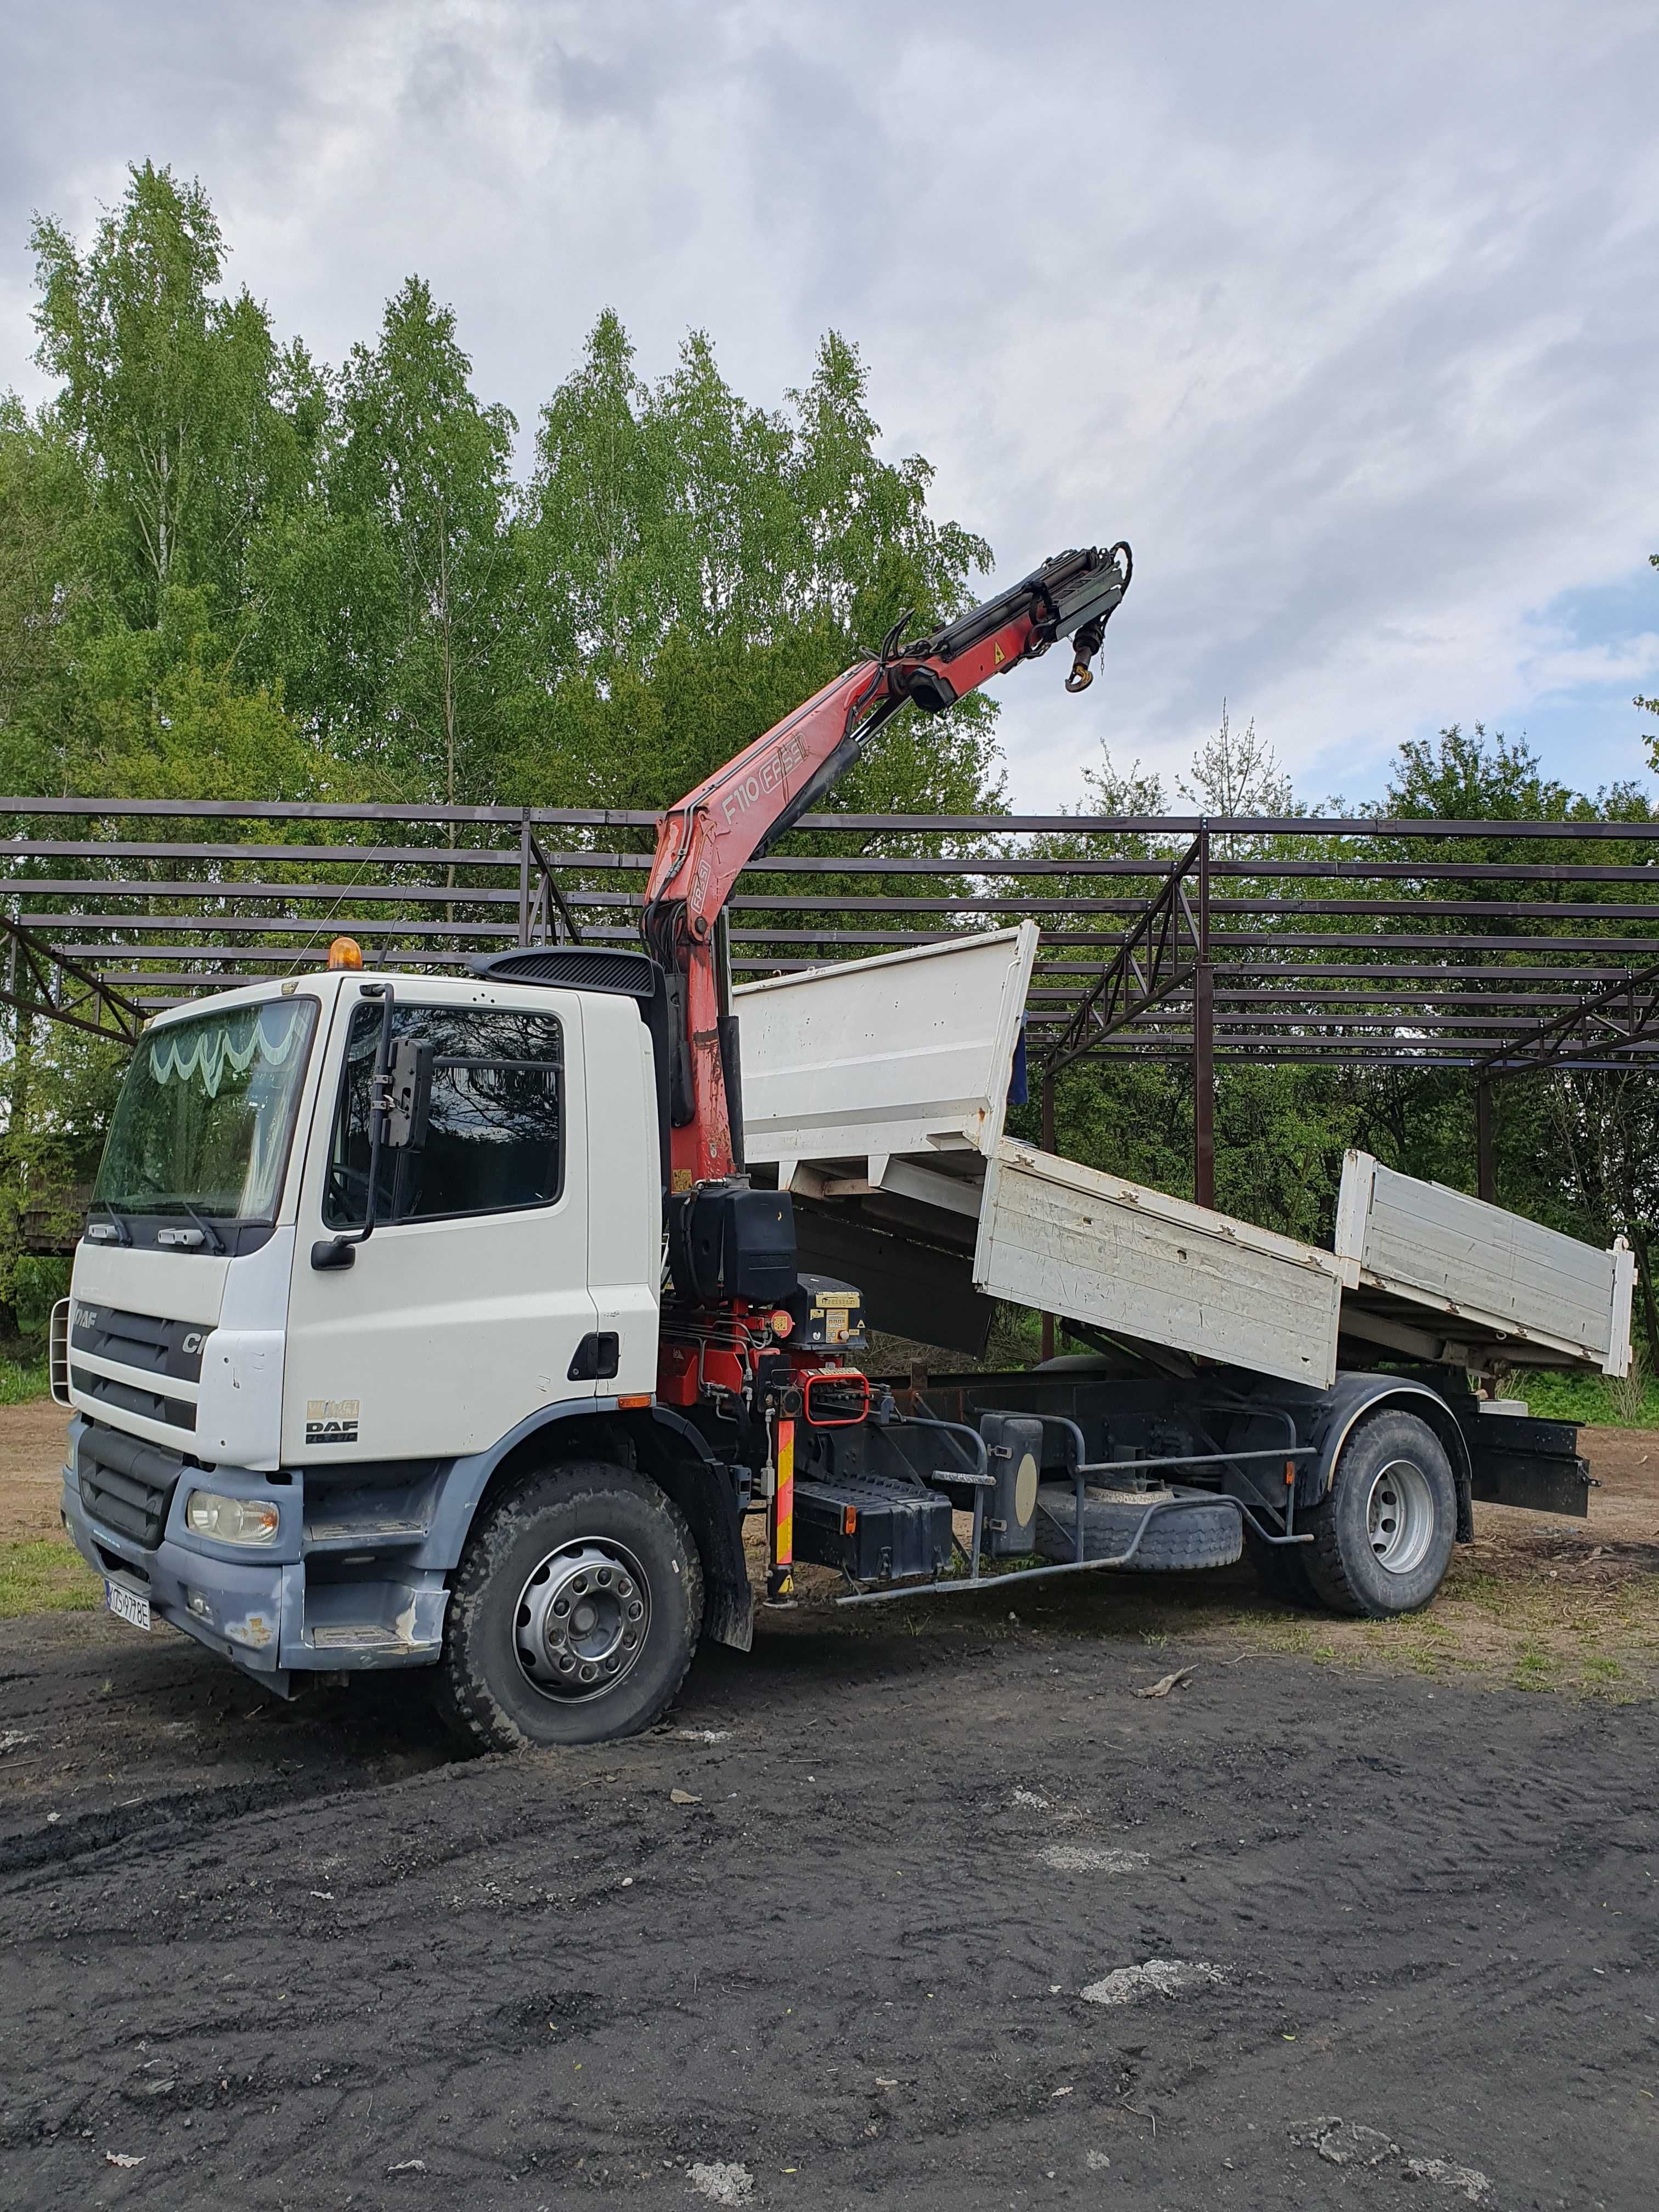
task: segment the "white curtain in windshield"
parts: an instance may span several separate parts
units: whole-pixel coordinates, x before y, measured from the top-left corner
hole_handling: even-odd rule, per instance
[[[264,1219],[274,1213],[316,1004],[308,997],[170,1024],[142,1042],[123,1086],[94,1197],[124,1212],[197,1212],[220,1218]]]

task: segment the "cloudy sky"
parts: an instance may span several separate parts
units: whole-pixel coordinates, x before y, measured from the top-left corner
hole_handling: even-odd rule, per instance
[[[889,447],[935,462],[939,505],[990,538],[1004,580],[1064,545],[1127,536],[1137,551],[1136,586],[1110,631],[1106,674],[1081,702],[1064,699],[1051,663],[1007,684],[1001,726],[1016,802],[1042,808],[1073,796],[1101,744],[1172,775],[1229,704],[1270,738],[1306,795],[1377,793],[1397,742],[1457,719],[1528,733],[1555,774],[1582,787],[1646,773],[1634,692],[1659,687],[1659,11],[1650,0],[1273,0],[1010,8],[1005,0],[3,0],[0,25],[0,380],[33,397],[30,212],[48,210],[83,234],[145,156],[204,179],[235,250],[231,270],[269,305],[277,328],[337,361],[411,269],[455,306],[483,395],[507,401],[527,429],[603,305],[621,312],[648,374],[666,367],[686,326],[703,325],[746,397],[775,404],[832,324],[861,345]]]

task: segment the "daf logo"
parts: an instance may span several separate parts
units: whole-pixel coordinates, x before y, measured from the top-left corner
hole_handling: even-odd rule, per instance
[[[95,1330],[99,1326],[99,1310],[94,1307],[77,1304],[75,1310],[75,1326],[89,1330]]]
[[[313,1400],[306,1404],[305,1441],[307,1447],[356,1444],[359,1437],[360,1401]]]

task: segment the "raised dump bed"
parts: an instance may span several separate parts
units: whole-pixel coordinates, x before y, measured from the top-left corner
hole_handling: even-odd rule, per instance
[[[1343,1335],[1389,1353],[1426,1357],[1457,1364],[1460,1347],[1501,1347],[1506,1364],[1594,1366],[1613,1376],[1628,1372],[1635,1261],[1622,1237],[1607,1252],[1443,1186],[1401,1176],[1364,1153],[1350,1152],[1345,1163],[1334,1239],[1343,1287]]]
[[[1633,1261],[1621,1240],[1606,1253],[1460,1194],[1396,1174],[1358,1152],[1346,1159],[1333,1253],[1018,1143],[1004,1134],[1008,1088],[1039,936],[1028,922],[1016,928],[746,986],[738,990],[747,1158],[795,1194],[803,1263],[859,1282],[874,1325],[926,1342],[981,1350],[996,1298],[1048,1312],[1142,1347],[1325,1388],[1342,1367],[1406,1357],[1474,1368],[1535,1363],[1627,1372]]]

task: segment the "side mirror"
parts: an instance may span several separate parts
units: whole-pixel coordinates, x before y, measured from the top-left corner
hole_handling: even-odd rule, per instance
[[[389,1148],[420,1150],[427,1139],[435,1060],[435,1046],[406,1037],[398,1040],[392,1049],[390,1069],[390,1094],[384,1142]]]

